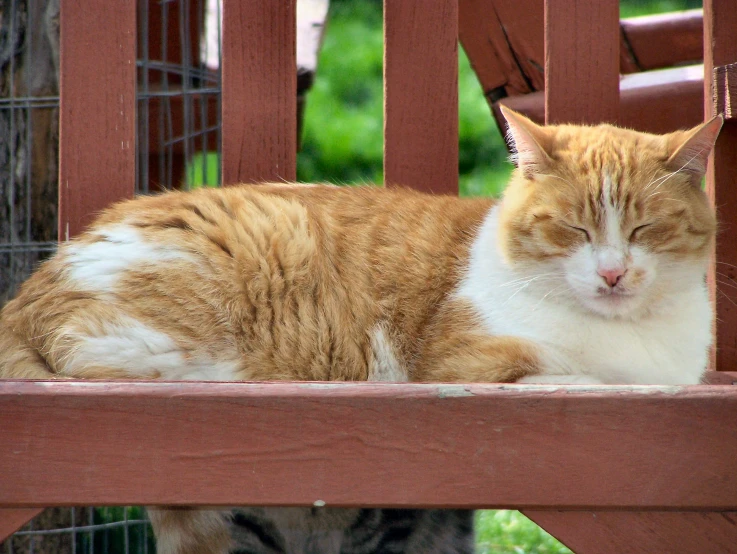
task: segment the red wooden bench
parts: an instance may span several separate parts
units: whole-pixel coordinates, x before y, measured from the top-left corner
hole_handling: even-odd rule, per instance
[[[0,382],[0,539],[45,506],[153,504],[180,505],[306,505],[410,507],[518,508],[577,552],[730,552],[737,539],[737,374],[710,372],[711,385],[684,387],[565,387],[510,385],[323,383],[261,384],[238,383]],[[89,0],[81,12],[71,0],[62,0],[60,236],[71,237],[82,229],[93,213],[115,199],[132,195],[135,172],[135,0]],[[457,191],[457,0],[387,0],[385,8],[386,61],[385,173],[387,184],[404,183],[424,190]],[[294,1],[224,0],[223,173],[226,182],[295,178],[295,22]],[[616,0],[546,0],[546,120],[618,120],[619,28]],[[726,230],[715,253],[731,283],[737,263],[737,241],[729,240],[737,210],[737,198],[726,189],[737,180],[737,122],[732,117],[737,46],[737,14],[729,0],[705,0],[706,114],[724,106],[727,117],[706,182]],[[717,297],[716,370],[737,369],[737,307],[720,297],[720,286],[712,286]],[[98,56],[83,55],[93,43]]]

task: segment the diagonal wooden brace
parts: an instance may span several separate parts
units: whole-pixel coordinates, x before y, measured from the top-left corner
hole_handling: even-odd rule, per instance
[[[10,509],[0,508],[0,544],[4,541],[24,525],[43,511],[43,508],[18,508]]]

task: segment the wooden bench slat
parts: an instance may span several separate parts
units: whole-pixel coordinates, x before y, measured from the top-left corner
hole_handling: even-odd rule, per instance
[[[8,381],[0,383],[0,476],[0,507],[125,504],[206,505],[311,505],[320,499],[330,506],[501,507],[535,509],[627,509],[736,510],[737,501],[737,387],[726,385],[686,387],[564,387],[478,384],[474,385],[289,383],[34,382]]]
[[[66,240],[80,233],[97,213],[114,201],[133,196],[135,187],[136,153],[136,2],[132,0],[109,1],[105,0],[90,0],[80,10],[80,4],[73,0],[60,0],[60,124],[59,157],[59,240]]]
[[[384,5],[385,52],[384,67],[385,103],[384,118],[384,180],[387,185],[401,185],[429,192],[458,194],[458,9],[457,0],[438,0],[429,3],[423,0],[386,0]]]
[[[701,9],[679,11],[622,19],[621,26],[624,40],[631,51],[640,70],[647,70],[668,67],[675,63],[700,63],[703,59],[703,13]]]
[[[267,181],[292,181],[296,179],[297,126],[296,25],[296,0],[265,1],[261,0],[223,0],[222,99],[222,172],[224,184]]]

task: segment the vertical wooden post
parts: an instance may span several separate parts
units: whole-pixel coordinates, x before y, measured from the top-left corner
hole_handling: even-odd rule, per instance
[[[296,179],[297,121],[296,20],[296,0],[223,0],[222,98],[222,167],[223,183],[274,181],[292,181]]]
[[[547,124],[617,122],[619,114],[619,0],[545,0],[545,120]],[[579,538],[602,534],[599,529],[592,529],[590,521],[593,516],[591,512],[567,512],[540,510],[525,510],[524,514],[565,544],[576,545],[580,553],[595,551],[581,546]],[[615,528],[622,528],[626,520],[612,522]]]
[[[729,117],[732,113],[724,108],[731,102],[725,102],[729,97],[729,80],[726,65],[737,63],[737,11],[732,0],[704,0],[704,60],[705,114],[708,119],[716,114],[718,108],[727,117],[716,144],[706,175],[706,190],[717,210],[721,230],[717,238],[715,257],[709,276],[710,293],[716,306],[715,335],[716,347],[712,357],[712,368],[719,370],[734,370],[737,366],[737,298],[735,294],[737,282],[737,242],[734,238],[737,231],[737,197],[734,192],[737,181],[737,120]],[[733,67],[732,80],[737,81],[737,67]],[[732,103],[737,102],[737,94],[733,94]]]
[[[82,231],[96,213],[114,201],[133,196],[135,187],[136,32],[136,0],[87,0],[82,8],[75,0],[60,0],[60,118],[59,181],[59,240],[67,240]]]
[[[385,183],[389,185],[402,185],[429,192],[458,194],[458,93],[457,84],[458,62],[458,0],[384,0],[384,20],[385,42],[384,67],[385,104],[384,115],[384,161]]]
[[[617,122],[619,113],[619,0],[545,0],[545,123],[582,123]]]

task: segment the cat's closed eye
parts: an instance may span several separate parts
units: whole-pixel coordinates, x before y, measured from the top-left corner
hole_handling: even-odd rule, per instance
[[[582,227],[577,226],[569,224],[566,223],[565,225],[570,228],[577,231],[578,232],[583,234],[588,242],[591,242],[591,238],[590,234],[588,230]]]
[[[652,225],[651,223],[647,223],[638,226],[633,229],[630,233],[629,239],[629,242],[632,242],[636,240],[640,237],[642,231]]]

